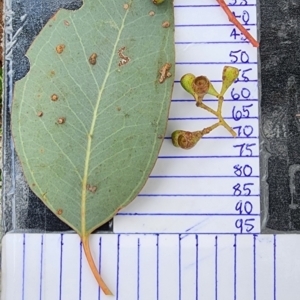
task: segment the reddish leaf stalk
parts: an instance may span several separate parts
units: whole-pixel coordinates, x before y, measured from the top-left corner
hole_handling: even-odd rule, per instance
[[[259,47],[259,43],[258,42],[244,27],[237,19],[231,11],[227,5],[224,0],[216,0],[221,7],[227,15],[229,19],[230,22],[234,24],[249,41],[254,47]]]
[[[106,284],[103,280],[101,276],[98,271],[91,253],[89,245],[89,236],[83,236],[82,239],[82,243],[83,247],[86,257],[88,263],[92,271],[92,272],[100,287],[106,296],[107,295],[111,296],[113,295],[112,293]]]

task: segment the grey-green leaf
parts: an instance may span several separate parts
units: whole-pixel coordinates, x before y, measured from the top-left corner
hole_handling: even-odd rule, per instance
[[[32,190],[56,215],[82,236],[86,236],[114,216],[116,212],[135,198],[144,185],[155,163],[162,143],[167,121],[173,84],[175,58],[174,35],[173,1],[166,1],[158,7],[149,0],[133,0],[126,2],[118,0],[84,0],[83,7],[76,11],[60,10],[45,26],[28,51],[27,55],[30,61],[30,71],[23,79],[16,83],[12,111],[12,130],[16,149],[22,164],[25,176]]]

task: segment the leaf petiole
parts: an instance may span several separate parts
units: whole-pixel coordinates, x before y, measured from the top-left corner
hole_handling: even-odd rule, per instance
[[[228,6],[225,2],[224,0],[216,0],[221,7],[227,15],[229,19],[230,22],[234,24],[249,41],[254,47],[259,47],[259,43],[258,42],[245,28],[238,20],[231,11]]]
[[[112,296],[113,294],[110,290],[106,284],[103,280],[96,266],[93,258],[91,252],[89,244],[89,236],[84,236],[82,237],[81,238],[83,247],[86,257],[87,261],[94,276],[97,282],[104,293],[106,295]]]

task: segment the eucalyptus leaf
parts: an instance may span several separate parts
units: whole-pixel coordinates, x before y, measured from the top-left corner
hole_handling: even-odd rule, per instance
[[[22,165],[25,176],[32,190],[58,217],[76,231],[81,237],[88,262],[98,282],[106,294],[112,293],[102,280],[92,258],[87,237],[97,228],[109,220],[123,207],[130,203],[138,194],[144,185],[155,163],[164,137],[173,85],[175,57],[174,42],[174,24],[173,1],[166,1],[158,6],[149,0],[132,0],[125,2],[118,0],[84,0],[83,6],[77,11],[60,10],[44,27],[26,54],[30,62],[30,70],[26,76],[15,85],[12,113],[12,131],[16,149]]]

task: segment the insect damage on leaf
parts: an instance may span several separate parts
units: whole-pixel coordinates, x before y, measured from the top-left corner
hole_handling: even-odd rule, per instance
[[[89,63],[92,65],[96,65],[97,61],[97,59],[98,55],[96,53],[92,53],[90,57],[89,58]]]
[[[55,102],[56,101],[58,100],[58,95],[54,94],[51,95],[51,100]]]
[[[170,27],[170,23],[168,21],[164,21],[162,24],[162,27],[165,28],[166,28]]]
[[[62,215],[63,214],[63,210],[62,209],[58,209],[57,211],[57,215]]]
[[[172,76],[170,72],[168,71],[171,69],[172,65],[173,64],[167,63],[165,64],[164,64],[162,68],[161,68],[159,72],[160,74],[159,82],[162,83],[167,79],[165,78],[168,78]]]
[[[63,53],[64,49],[65,49],[65,45],[63,44],[59,44],[56,48],[56,52],[59,54]]]
[[[118,55],[120,59],[119,64],[117,65],[122,66],[126,64],[130,61],[130,58],[124,54],[124,52],[126,49],[126,47],[123,47],[118,50]]]
[[[89,235],[113,217],[121,207],[127,206],[138,194],[145,184],[155,163],[164,138],[159,138],[157,132],[163,137],[166,129],[173,86],[173,80],[164,80],[171,76],[169,70],[175,63],[174,22],[173,1],[166,1],[155,8],[152,1],[129,0],[125,3],[119,0],[100,1],[84,0],[81,8],[76,11],[61,10],[45,26],[26,53],[30,63],[30,70],[27,75],[15,84],[12,112],[12,129],[16,150],[20,158],[25,176],[34,192],[54,214],[77,232],[81,239],[86,258],[94,277],[104,293],[108,295],[113,294],[101,277],[93,259],[89,245]],[[163,62],[168,62],[159,76],[158,68]],[[167,19],[170,25],[162,30],[162,25]],[[164,81],[163,85],[156,84],[158,76]],[[149,13],[155,9],[155,17],[150,18]],[[46,117],[36,117],[39,112],[43,112]],[[32,113],[35,117],[28,119],[28,112]],[[103,59],[99,62],[100,52]],[[48,149],[42,153],[39,149]],[[38,159],[42,164],[35,164]],[[104,278],[106,273],[102,268]]]
[[[97,190],[97,186],[93,186],[89,184],[87,184],[87,190],[93,193],[95,193]]]
[[[61,118],[58,118],[57,123],[60,124],[64,124],[66,120],[67,119],[63,117],[59,117]]]

